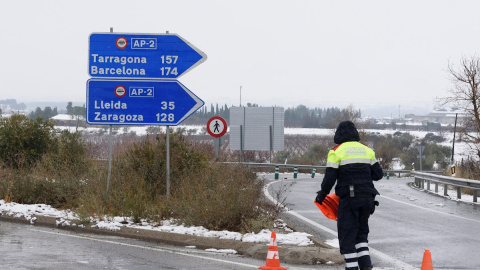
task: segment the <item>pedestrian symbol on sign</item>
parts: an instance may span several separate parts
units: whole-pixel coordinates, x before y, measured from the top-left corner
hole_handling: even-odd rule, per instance
[[[217,138],[222,136],[226,133],[227,129],[227,125],[226,121],[222,118],[218,116],[215,116],[210,119],[209,120],[207,124],[207,130],[210,135]]]
[[[220,133],[220,130],[218,129],[219,125],[217,119],[215,122],[214,128],[215,127],[214,131],[212,132],[216,133]]]

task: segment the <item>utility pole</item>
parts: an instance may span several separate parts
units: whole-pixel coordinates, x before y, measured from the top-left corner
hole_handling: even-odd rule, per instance
[[[455,176],[455,171],[454,156],[454,152],[456,129],[458,113],[456,113],[454,129],[454,133],[452,145],[452,149],[451,164],[451,170],[452,176]]]

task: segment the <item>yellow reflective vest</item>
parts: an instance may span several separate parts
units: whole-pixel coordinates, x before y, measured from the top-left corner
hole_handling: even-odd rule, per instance
[[[375,157],[374,151],[368,147],[356,141],[350,141],[341,144],[329,151],[327,159],[327,166],[324,178],[322,184],[322,190],[329,193],[336,181],[335,193],[340,197],[347,196],[351,185],[355,191],[364,193],[379,194],[375,188],[372,181],[380,180],[383,176],[383,172]]]

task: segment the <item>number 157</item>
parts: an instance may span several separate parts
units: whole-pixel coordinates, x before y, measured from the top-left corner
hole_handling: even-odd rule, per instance
[[[178,56],[176,55],[162,55],[161,58],[162,64],[176,64],[177,60],[178,60]]]

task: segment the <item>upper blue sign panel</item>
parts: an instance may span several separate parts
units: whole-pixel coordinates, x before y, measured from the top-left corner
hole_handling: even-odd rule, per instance
[[[138,34],[116,33],[91,33],[89,40],[89,74],[91,77],[104,78],[124,78],[147,79],[176,79],[206,60],[207,56],[201,51],[178,35],[174,34]]]

